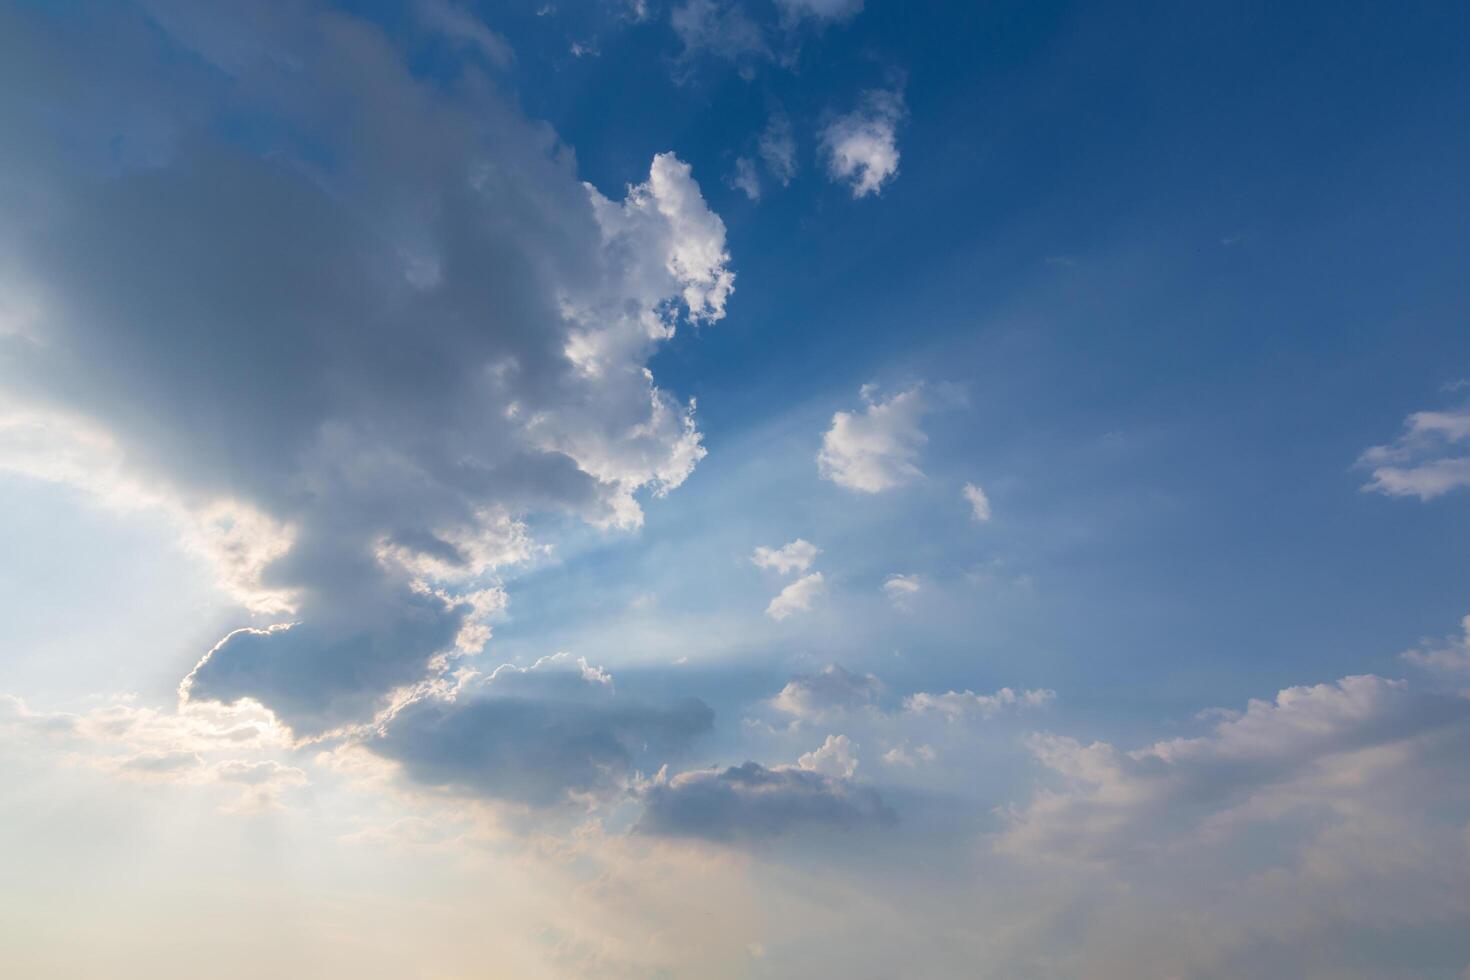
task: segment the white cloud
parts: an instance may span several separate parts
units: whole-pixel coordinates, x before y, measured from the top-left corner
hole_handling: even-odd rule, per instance
[[[905,114],[903,95],[897,91],[873,90],[864,93],[858,108],[835,119],[821,133],[821,145],[826,156],[829,176],[835,181],[849,183],[854,199],[876,193],[897,175],[900,157],[896,142],[896,131]]]
[[[876,493],[902,485],[923,475],[916,463],[920,449],[928,440],[919,423],[929,408],[922,388],[917,386],[895,394],[886,401],[875,399],[870,388],[865,386],[862,393],[867,406],[859,412],[836,412],[828,431],[824,434],[822,447],[816,458],[821,476],[847,488],[868,493]]]
[[[895,573],[888,576],[882,587],[885,594],[895,607],[905,610],[909,608],[908,601],[918,594],[921,590],[921,584],[917,575]]]
[[[1425,643],[1419,650],[1410,650],[1400,654],[1404,660],[1430,672],[1451,675],[1470,673],[1470,615],[1462,619],[1462,634],[1450,637],[1439,643]]]
[[[1015,690],[1004,686],[992,694],[978,694],[971,691],[939,693],[918,692],[905,698],[904,709],[914,714],[935,713],[952,721],[972,716],[988,719],[1009,708],[1030,708],[1042,706],[1054,700],[1056,692],[1046,689]]]
[[[772,58],[773,54],[760,25],[748,15],[743,4],[729,0],[688,0],[671,10],[670,23],[684,47],[680,57],[687,60],[702,52],[734,62],[747,64]]]
[[[781,621],[799,612],[809,612],[815,600],[825,592],[824,578],[819,571],[804,576],[784,588],[767,606],[766,615],[775,620]]]
[[[759,567],[773,570],[784,576],[793,572],[806,572],[820,552],[819,548],[803,539],[799,538],[778,548],[760,546],[755,549],[751,559],[752,563]]]
[[[1392,444],[1371,447],[1362,454],[1357,464],[1372,470],[1372,478],[1362,489],[1391,496],[1411,496],[1427,501],[1456,489],[1470,486],[1470,407],[1451,411],[1422,411],[1411,414],[1406,420],[1404,431]]]
[[[937,753],[930,745],[922,744],[918,746],[911,752],[906,744],[890,748],[882,757],[884,762],[890,765],[903,766],[909,768],[916,768],[922,763],[929,763],[937,760]]]
[[[821,746],[800,756],[797,763],[799,768],[820,773],[834,778],[847,780],[852,779],[858,766],[858,760],[855,755],[856,747],[846,735],[828,735]]]
[[[973,519],[978,522],[988,522],[991,518],[991,507],[988,497],[981,487],[972,483],[966,483],[962,490],[963,497],[970,505]]]
[[[734,172],[727,178],[727,183],[732,187],[741,191],[752,201],[758,201],[761,196],[761,186],[754,162],[747,157],[742,156],[736,159]]]
[[[1205,736],[1171,738],[1128,753],[1101,742],[1087,744],[1055,735],[1037,735],[1030,744],[1038,760],[1066,780],[1066,789],[1041,792],[1025,807],[1013,812],[1013,824],[1000,842],[1006,849],[1048,859],[1100,861],[1165,847],[1171,837],[1213,827],[1222,832],[1231,826],[1270,816],[1275,806],[1314,807],[1346,791],[1356,795],[1386,761],[1406,751],[1423,760],[1431,757],[1441,734],[1463,742],[1470,731],[1470,699],[1411,688],[1406,682],[1369,675],[1347,677],[1333,683],[1283,689],[1272,701],[1252,700],[1243,712],[1230,712]]]
[[[883,692],[883,685],[876,676],[855,674],[836,664],[829,664],[818,673],[793,676],[778,694],[771,699],[771,707],[800,719],[817,719],[831,712],[841,712],[872,705]]]

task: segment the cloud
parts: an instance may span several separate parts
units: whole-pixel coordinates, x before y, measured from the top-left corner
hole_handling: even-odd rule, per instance
[[[303,785],[308,781],[305,772],[298,768],[284,765],[273,760],[252,761],[232,760],[218,763],[214,768],[215,777],[218,781],[244,784],[250,786],[280,786]]]
[[[1009,708],[1029,708],[1041,706],[1055,700],[1055,692],[1048,689],[1034,689],[1018,691],[1004,686],[992,694],[978,694],[971,691],[939,693],[918,692],[905,697],[903,710],[916,714],[934,713],[952,721],[972,716],[987,719]]]
[[[1358,460],[1358,466],[1371,469],[1372,479],[1361,489],[1396,497],[1413,496],[1425,502],[1462,487],[1470,487],[1470,407],[1449,411],[1424,411],[1413,413],[1406,419],[1403,433],[1392,444],[1370,447]]]
[[[752,78],[763,63],[775,63],[787,68],[796,68],[804,35],[819,32],[829,24],[849,20],[862,10],[862,0],[776,0],[775,5],[752,5],[746,0],[686,0],[671,7],[670,24],[682,46],[678,59],[685,68],[698,56],[708,56],[731,62],[746,79]]]
[[[860,13],[863,8],[863,0],[776,0],[777,4],[788,17],[798,18],[804,16],[827,21],[842,21],[850,19]]]
[[[759,178],[754,162],[745,156],[736,159],[734,172],[727,179],[727,183],[732,187],[741,191],[752,201],[758,201],[761,196],[761,187]]]
[[[937,758],[937,752],[930,746],[922,743],[911,752],[906,745],[894,746],[884,753],[882,759],[887,764],[915,768],[921,763],[931,763]]]
[[[898,91],[871,90],[863,94],[858,108],[833,120],[821,133],[820,143],[827,160],[828,174],[833,181],[849,183],[854,199],[876,194],[897,176],[900,157],[896,141],[896,130],[906,113],[902,93]]]
[[[1271,799],[1293,796],[1292,806],[1311,807],[1348,787],[1359,788],[1385,757],[1435,758],[1445,737],[1463,748],[1470,733],[1470,699],[1417,689],[1401,681],[1363,674],[1332,683],[1283,689],[1273,701],[1252,700],[1243,712],[1230,713],[1205,736],[1164,740],[1128,753],[1103,742],[1084,743],[1057,735],[1036,735],[1030,743],[1037,760],[1064,779],[1063,789],[1042,791],[1026,806],[1012,812],[1012,825],[999,842],[1004,849],[1046,859],[1093,861],[1115,860],[1166,846],[1174,836],[1250,818]]]
[[[683,5],[673,7],[669,21],[684,47],[680,57],[686,61],[700,54],[708,54],[731,61],[749,63],[753,61],[768,60],[774,56],[761,26],[749,16],[743,4],[737,0],[688,0]]]
[[[797,718],[812,719],[834,711],[845,711],[873,705],[884,691],[884,685],[876,676],[855,674],[834,663],[823,668],[819,673],[793,676],[770,702],[773,708]]]
[[[501,68],[509,67],[514,62],[514,53],[508,41],[501,35],[488,28],[469,10],[444,0],[418,0],[417,9],[420,17],[425,24],[460,43],[477,49],[494,65]]]
[[[798,169],[796,144],[790,120],[784,111],[778,109],[772,113],[759,140],[759,153],[768,171],[775,180],[783,186],[787,186],[794,177]]]
[[[604,798],[627,786],[636,759],[651,752],[660,760],[683,752],[692,740],[712,728],[713,712],[694,698],[664,707],[625,701],[613,692],[610,678],[585,662],[547,657],[528,668],[504,667],[449,694],[427,692],[396,708],[363,744],[371,751],[398,764],[409,782],[458,794],[539,807],[555,806],[576,798]]]
[[[872,494],[897,487],[923,476],[916,463],[920,449],[928,440],[919,422],[929,409],[923,389],[917,386],[895,394],[886,400],[876,399],[870,387],[864,386],[863,395],[866,406],[861,412],[836,412],[817,456],[818,469],[821,476],[849,489]]]
[[[170,777],[182,772],[196,770],[201,767],[202,761],[196,753],[185,751],[172,751],[168,752],[145,752],[121,761],[118,765],[119,770],[126,773],[148,776]]]
[[[788,585],[767,605],[766,614],[774,620],[781,621],[799,612],[809,612],[813,602],[825,592],[824,578],[819,571],[804,576]]]
[[[855,754],[856,747],[846,735],[828,735],[821,746],[800,756],[797,763],[799,768],[820,773],[836,779],[851,780],[859,764]]]
[[[1462,619],[1462,633],[1458,636],[1452,636],[1439,643],[1425,643],[1420,649],[1406,651],[1400,655],[1406,661],[1432,673],[1450,675],[1470,673],[1470,615]]]
[[[125,7],[108,10],[117,44],[100,63],[78,47],[80,35],[45,34],[21,17],[7,43],[47,54],[4,59],[6,88],[25,91],[38,64],[53,74],[55,127],[8,100],[0,103],[7,140],[7,179],[0,191],[5,291],[26,298],[24,327],[0,335],[0,468],[64,481],[177,514],[181,539],[215,555],[222,584],[254,610],[274,610],[278,628],[231,632],[194,669],[186,689],[192,699],[257,699],[305,735],[370,718],[396,688],[414,684],[488,636],[485,596],[501,570],[537,552],[523,518],[562,513],[607,528],[638,526],[643,498],[678,488],[705,453],[692,405],[658,388],[647,363],[681,324],[719,321],[734,288],[722,221],[708,209],[689,167],[669,153],[654,157],[647,178],[614,200],[577,180],[572,155],[547,126],[527,119],[470,63],[453,86],[421,82],[372,24],[298,4],[262,16],[248,8],[156,4],[147,25]],[[460,8],[431,2],[420,9],[439,29],[483,50],[487,38]],[[256,139],[237,139],[228,122],[243,115],[279,121]],[[153,58],[152,36],[175,56]]]
[[[783,576],[795,572],[806,572],[820,552],[819,548],[803,539],[799,538],[775,549],[765,546],[757,547],[752,556],[752,563],[759,567],[774,570]]]
[[[672,837],[693,837],[722,842],[759,842],[801,832],[817,832],[889,824],[895,819],[876,791],[809,769],[790,766],[765,767],[753,761],[723,769],[688,771],[646,787],[642,796],[645,809],[635,829],[642,834]]]
[[[882,587],[885,594],[895,607],[904,610],[909,609],[909,601],[920,592],[921,586],[918,576],[894,573],[888,576]]]
[[[981,523],[988,522],[991,517],[991,508],[989,500],[982,488],[972,483],[966,483],[962,490],[963,497],[970,504],[972,515],[974,520]]]

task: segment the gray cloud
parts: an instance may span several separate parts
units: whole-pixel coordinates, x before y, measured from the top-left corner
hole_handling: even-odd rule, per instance
[[[412,782],[479,797],[545,807],[566,801],[571,794],[603,796],[623,788],[639,759],[650,759],[652,767],[685,751],[692,740],[712,728],[713,712],[702,702],[691,698],[664,707],[626,701],[615,694],[609,679],[597,669],[561,658],[547,658],[530,668],[502,667],[492,675],[451,697],[430,694],[414,699],[396,710],[364,744],[370,750],[401,765],[404,775]]]
[[[749,761],[740,766],[687,772],[649,786],[644,793],[645,810],[636,828],[639,833],[675,837],[696,837],[720,841],[761,841],[803,831],[856,828],[892,822],[895,818],[875,790],[806,768],[786,766],[767,767]]]
[[[167,508],[250,608],[290,612],[291,629],[229,635],[196,668],[186,688],[195,699],[257,698],[303,734],[367,719],[393,688],[413,682],[484,634],[478,599],[499,569],[530,554],[522,516],[562,511],[605,527],[639,524],[639,495],[677,488],[704,453],[691,408],[659,389],[645,367],[656,346],[684,322],[719,320],[732,289],[722,222],[708,210],[688,167],[668,153],[655,158],[646,181],[615,202],[578,181],[571,154],[545,125],[526,119],[472,63],[448,87],[419,80],[375,27],[314,5],[217,7],[158,1],[141,6],[107,5],[81,29],[54,30],[44,10],[0,12],[0,123],[4,128],[0,283],[9,304],[0,320],[0,466]],[[456,7],[456,32],[491,38]],[[271,120],[243,135],[230,128],[241,118]],[[29,101],[46,91],[46,113]]]

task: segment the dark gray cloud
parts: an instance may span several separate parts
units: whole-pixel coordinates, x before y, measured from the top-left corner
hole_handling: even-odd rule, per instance
[[[414,682],[428,671],[431,658],[451,645],[464,620],[467,608],[449,604],[432,594],[385,595],[385,607],[366,607],[356,629],[324,630],[308,623],[267,630],[243,629],[232,632],[205,656],[183,683],[187,697],[232,703],[248,696],[268,705],[286,722],[301,731],[322,731],[345,719],[370,715],[379,693]],[[346,678],[322,671],[329,666],[349,673]]]
[[[704,453],[688,407],[657,388],[644,367],[657,344],[683,322],[719,319],[732,287],[720,219],[708,211],[687,166],[664,154],[625,201],[611,201],[578,181],[572,156],[546,125],[526,119],[472,58],[450,82],[420,80],[377,28],[317,5],[206,5],[160,1],[96,6],[85,19],[40,8],[0,10],[0,214],[0,286],[20,313],[0,321],[0,408],[44,429],[54,460],[0,448],[0,465],[170,506],[240,591],[288,607],[291,630],[231,634],[193,672],[188,693],[199,699],[257,698],[302,734],[367,719],[391,689],[420,679],[458,640],[476,611],[468,600],[500,567],[529,553],[520,517],[549,510],[616,527],[642,519],[635,494],[677,487]]]
[[[769,768],[749,761],[740,766],[687,772],[648,787],[644,794],[645,810],[637,826],[638,832],[658,836],[695,837],[727,842],[768,840],[797,832],[855,828],[892,822],[895,818],[875,790],[802,768],[783,766]]]
[[[695,738],[711,729],[714,712],[700,700],[688,699],[659,707],[617,697],[605,675],[586,664],[548,658],[530,669],[506,668],[450,698],[428,694],[397,709],[364,744],[374,752],[399,764],[409,781],[467,795],[538,806],[564,803],[571,794],[603,796],[625,787],[640,759],[653,767],[684,752]]]

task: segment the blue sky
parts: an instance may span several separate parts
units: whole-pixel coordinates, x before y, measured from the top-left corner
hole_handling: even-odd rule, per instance
[[[0,850],[21,869],[0,892],[0,942],[25,976],[514,976],[1467,977],[1470,811],[1463,761],[1470,738],[1470,637],[1464,559],[1470,510],[1470,288],[1467,12],[1456,4],[900,4],[876,0],[623,0],[196,5],[0,2],[0,354]]]

